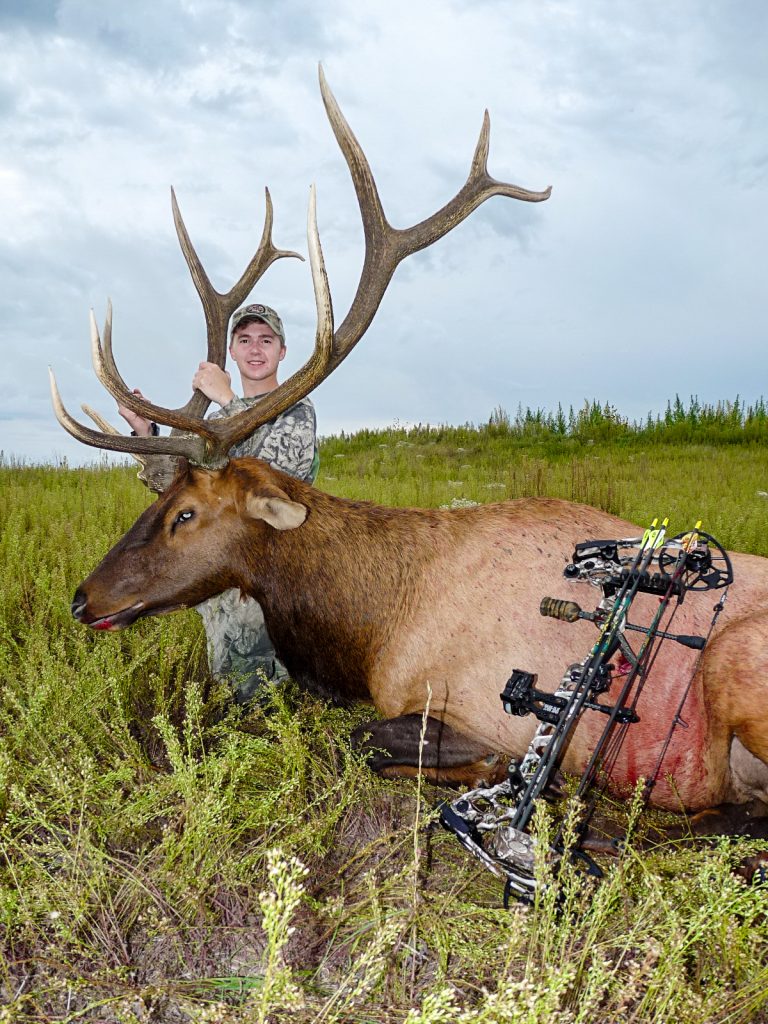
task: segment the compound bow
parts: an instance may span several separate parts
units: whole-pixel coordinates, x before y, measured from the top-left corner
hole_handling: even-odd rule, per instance
[[[571,561],[564,571],[565,579],[588,583],[602,589],[602,598],[593,612],[585,612],[573,601],[542,598],[540,614],[569,622],[585,619],[595,622],[601,632],[585,660],[569,666],[554,694],[536,689],[537,674],[515,668],[501,695],[504,712],[520,717],[533,713],[540,723],[522,760],[511,762],[506,779],[496,786],[477,788],[440,807],[440,820],[480,862],[505,881],[504,904],[508,905],[510,894],[529,904],[535,895],[534,840],[526,830],[537,802],[551,780],[569,738],[581,715],[588,709],[606,715],[607,721],[575,793],[581,799],[604,767],[615,758],[627,727],[640,720],[634,707],[663,641],[673,641],[700,652],[651,779],[646,782],[646,798],[656,779],[675,728],[682,723],[681,714],[704,649],[723,606],[734,574],[725,549],[697,523],[694,530],[666,539],[667,519],[658,527],[656,519],[640,538],[587,541],[577,544]],[[696,593],[723,589],[706,637],[674,633],[660,627],[671,604],[679,605],[689,591]],[[628,622],[628,613],[639,592],[658,596],[658,606],[648,626]],[[579,846],[566,850],[560,833],[551,847],[552,856],[578,857],[595,876],[603,872]],[[624,682],[614,704],[602,704],[597,698],[611,687],[616,654],[623,659]],[[644,636],[635,652],[625,633],[639,632]],[[591,809],[582,819],[578,833],[583,836]]]

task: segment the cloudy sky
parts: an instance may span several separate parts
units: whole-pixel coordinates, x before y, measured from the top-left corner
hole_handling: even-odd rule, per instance
[[[318,62],[370,160],[389,220],[407,227],[438,209],[463,185],[486,106],[491,114],[490,174],[533,190],[554,187],[550,201],[536,205],[495,197],[439,243],[400,266],[368,334],[315,397],[321,434],[384,424],[483,422],[495,408],[578,406],[587,398],[609,401],[630,418],[661,410],[676,393],[708,400],[765,395],[768,352],[765,271],[768,153],[768,5],[761,0],[365,0],[131,0],[0,0],[0,356],[0,449],[31,460],[98,457],[63,433],[50,412],[46,367],[53,364],[66,405],[74,412],[84,400],[112,416],[113,404],[93,378],[88,347],[88,309],[102,318],[108,296],[115,305],[115,352],[124,377],[163,405],[183,405],[206,342],[202,313],[174,235],[168,189],[174,185],[192,238],[215,285],[224,292],[239,276],[261,237],[265,184],[274,196],[276,245],[305,252],[308,186],[317,183],[318,215],[338,323],[351,302],[362,263],[362,230],[348,173],[326,120],[317,85]],[[270,269],[253,296],[278,308],[286,323],[291,373],[309,356],[314,336],[314,307],[308,265],[286,260]]]

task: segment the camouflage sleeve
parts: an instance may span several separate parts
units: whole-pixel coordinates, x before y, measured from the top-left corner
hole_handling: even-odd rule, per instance
[[[242,398],[235,396],[228,404],[208,414],[206,418],[213,420],[225,417],[229,417],[246,410],[251,406]]]

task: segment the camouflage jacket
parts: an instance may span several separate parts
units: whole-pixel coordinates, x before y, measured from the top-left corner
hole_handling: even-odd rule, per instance
[[[248,437],[233,447],[229,453],[234,457],[253,457],[262,459],[274,467],[300,479],[314,482],[319,466],[319,456],[316,438],[316,420],[314,406],[310,399],[306,397],[271,421],[260,426]],[[208,418],[215,419],[231,416],[250,408],[260,400],[260,396],[246,399],[235,397],[225,406],[211,414]]]
[[[284,677],[287,673],[276,657],[259,604],[237,590],[227,590],[196,607],[205,627],[210,670],[215,677],[229,682],[239,702],[249,700],[264,684]],[[296,477],[313,482],[317,474],[319,458],[317,449],[315,411],[310,399],[303,399],[273,420],[256,429],[249,437],[232,448],[230,454],[236,457],[257,457]],[[236,398],[211,415],[211,419],[229,416],[243,411],[258,402],[258,398],[244,399]]]

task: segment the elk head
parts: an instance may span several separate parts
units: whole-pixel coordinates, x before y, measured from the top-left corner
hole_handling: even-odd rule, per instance
[[[367,159],[339,108],[320,69],[320,89],[330,124],[350,170],[360,209],[365,239],[365,256],[358,286],[345,320],[335,329],[330,293],[317,226],[314,186],[310,192],[308,220],[308,249],[317,313],[315,349],[304,367],[245,412],[213,421],[203,418],[210,401],[197,389],[185,406],[175,409],[160,407],[131,392],[120,375],[112,351],[112,313],[109,305],[102,341],[92,312],[91,317],[92,356],[96,375],[112,396],[132,411],[171,428],[171,436],[149,437],[124,436],[113,431],[106,422],[83,407],[102,429],[98,431],[76,422],[65,409],[51,372],[51,391],[55,413],[62,426],[79,441],[99,448],[125,452],[157,465],[157,456],[173,456],[185,462],[168,493],[147,511],[88,579],[92,588],[99,573],[112,580],[141,574],[147,580],[161,563],[169,581],[168,592],[153,609],[144,603],[131,618],[125,610],[103,629],[125,624],[141,615],[154,614],[194,601],[196,583],[187,583],[191,570],[184,551],[189,530],[173,529],[172,510],[180,497],[194,494],[196,501],[211,503],[208,518],[217,525],[207,533],[212,558],[221,558],[221,590],[233,585],[223,567],[226,559],[216,532],[223,530],[224,514],[221,501],[212,502],[211,494],[219,495],[230,448],[307,395],[344,360],[369,327],[398,264],[407,256],[429,246],[451,230],[491,196],[500,195],[530,202],[546,201],[552,189],[536,192],[494,180],[488,173],[489,118],[486,112],[466,184],[439,211],[408,229],[397,229],[388,224]],[[173,215],[179,241],[204,310],[208,341],[208,361],[225,367],[228,319],[247,297],[268,267],[277,259],[300,255],[275,248],[272,242],[272,203],[267,189],[265,222],[260,246],[238,282],[225,295],[214,290],[190,240],[172,190]],[[83,620],[97,626],[101,609],[93,609],[89,619],[77,598],[73,607]],[[143,475],[154,489],[162,492],[166,484],[150,466]]]
[[[97,630],[122,629],[142,617],[162,614],[192,606],[228,588],[240,588],[245,591],[252,581],[251,558],[263,559],[275,533],[298,528],[307,517],[308,507],[280,486],[281,482],[308,490],[308,486],[288,478],[256,459],[234,459],[221,469],[202,469],[183,463],[170,486],[143,514],[76,591],[72,604],[73,617]]]

